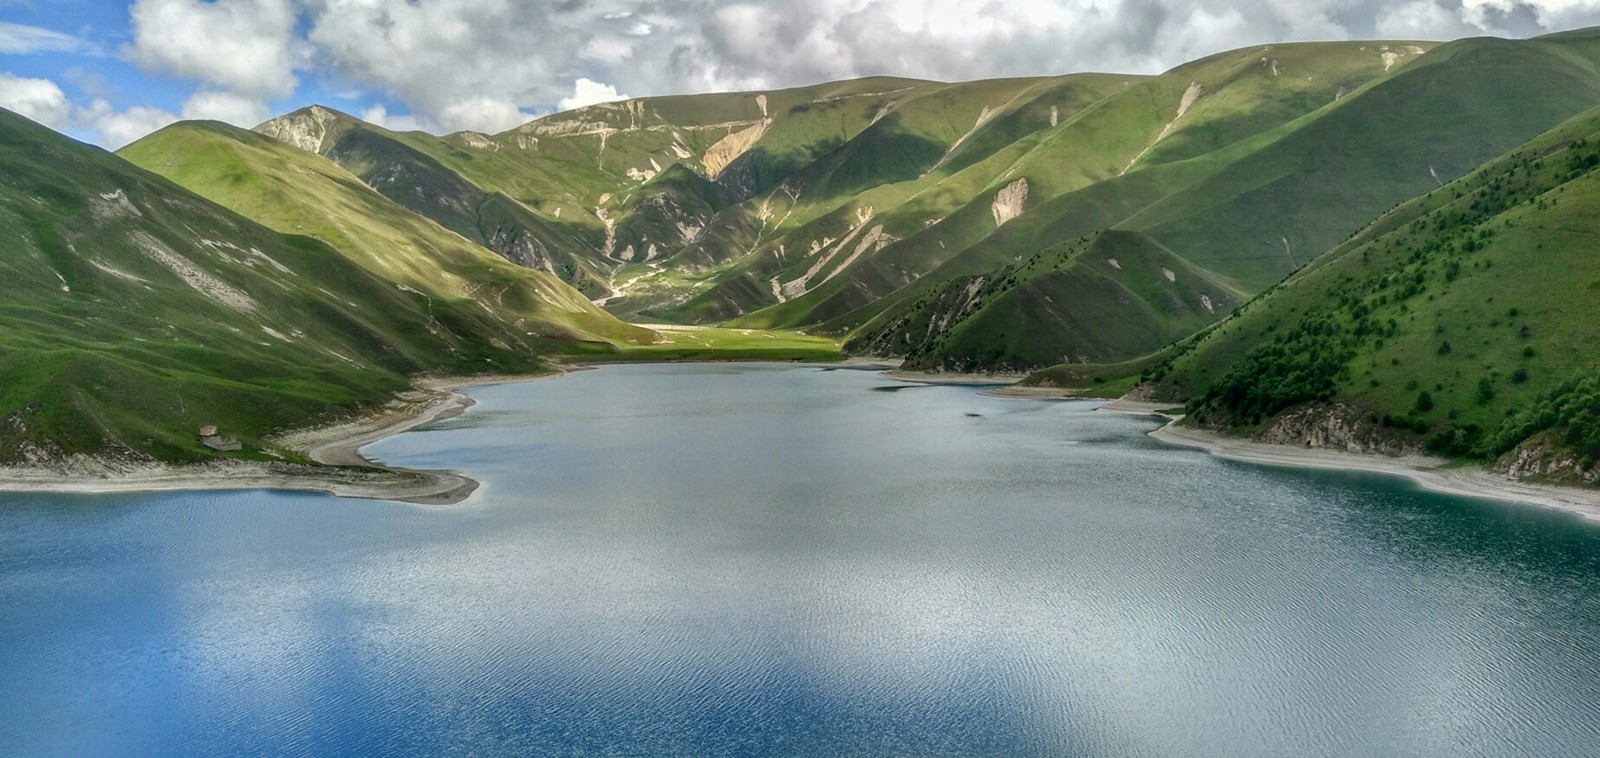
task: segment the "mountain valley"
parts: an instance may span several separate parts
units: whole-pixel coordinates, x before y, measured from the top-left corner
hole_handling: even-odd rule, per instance
[[[956,83],[878,77],[773,91],[640,98],[555,113],[499,134],[394,132],[317,105],[245,130],[215,122],[180,121],[109,155],[4,113],[0,225],[17,244],[7,255],[0,458],[19,462],[108,453],[177,461],[209,457],[189,442],[197,418],[222,425],[260,452],[271,435],[382,403],[419,374],[530,373],[570,360],[828,357],[836,352],[894,360],[917,372],[1033,375],[1024,383],[1100,395],[1126,392],[1188,407],[1192,423],[1302,443],[1520,460],[1533,474],[1585,478],[1600,445],[1582,421],[1594,358],[1591,159],[1600,94],[1600,30],[1528,38],[1271,44],[1217,54],[1153,76],[1094,73]]]

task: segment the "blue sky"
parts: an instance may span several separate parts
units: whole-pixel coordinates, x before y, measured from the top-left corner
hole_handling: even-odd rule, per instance
[[[323,103],[395,129],[500,131],[556,110],[631,96],[770,88],[878,74],[957,80],[1092,70],[1152,73],[1221,50],[1266,42],[1329,39],[1449,39],[1486,34],[1519,37],[1600,24],[1600,0],[1192,0],[687,0],[0,0],[0,104],[76,137],[114,148],[178,118],[214,118],[245,126],[311,103]]]

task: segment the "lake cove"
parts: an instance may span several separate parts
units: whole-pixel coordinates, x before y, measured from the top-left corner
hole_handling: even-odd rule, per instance
[[[458,471],[483,483],[465,504],[431,507],[266,491],[99,495],[0,493],[0,754],[435,753],[1192,755],[1578,755],[1600,743],[1600,525],[1558,511],[1427,493],[1393,477],[1239,464],[1147,439],[1157,420],[1093,412],[1099,402],[994,399],[971,387],[903,385],[869,371],[765,364],[609,366],[552,381],[471,388],[477,405],[464,415],[364,448],[386,465]]]

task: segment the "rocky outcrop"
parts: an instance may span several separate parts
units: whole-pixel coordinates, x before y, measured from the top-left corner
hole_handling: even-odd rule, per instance
[[[321,153],[331,127],[337,120],[337,115],[329,109],[316,105],[268,121],[256,127],[255,131],[312,153]]]
[[[702,158],[707,178],[715,180],[732,162],[755,146],[764,135],[772,123],[772,119],[765,117],[753,125],[739,131],[731,132],[710,147]]]
[[[1350,452],[1396,456],[1420,453],[1418,444],[1397,439],[1353,407],[1340,403],[1313,405],[1289,411],[1281,415],[1254,437],[1257,441],[1306,447],[1346,450]]]
[[[1592,465],[1586,470],[1578,455],[1557,445],[1544,434],[1525,441],[1499,459],[1491,470],[1514,479],[1533,479],[1561,484],[1593,484],[1600,479],[1600,472]]]
[[[525,267],[545,271],[553,274],[557,272],[549,253],[542,242],[527,230],[516,226],[506,226],[497,228],[487,235],[486,243],[490,249],[509,261]]]
[[[991,205],[991,209],[996,227],[1001,226],[1023,214],[1029,191],[1029,185],[1026,178],[1020,178],[1002,188],[996,195]]]

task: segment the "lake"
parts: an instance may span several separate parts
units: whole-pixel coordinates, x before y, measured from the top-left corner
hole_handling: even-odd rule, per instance
[[[964,387],[903,385],[870,372],[809,366],[723,364],[604,367],[553,381],[476,388],[470,414],[372,445],[367,454],[388,464],[461,470],[484,484],[466,504],[437,508],[269,491],[88,496],[0,494],[0,755],[408,754],[965,755],[1580,755],[1600,751],[1600,526],[1544,509],[1430,494],[1394,478],[1238,464],[1147,439],[1155,420],[1094,412],[1099,403],[996,399]]]

